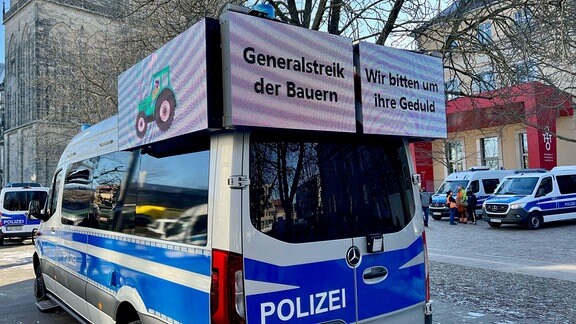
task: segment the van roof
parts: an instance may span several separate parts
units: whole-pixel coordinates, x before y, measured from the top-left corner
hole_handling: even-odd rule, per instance
[[[514,174],[514,170],[493,170],[488,170],[464,171],[454,172],[447,176],[445,180],[449,180],[462,179],[466,180],[473,179],[480,179],[492,177],[497,177],[501,178],[507,175]]]
[[[43,186],[39,183],[31,182],[7,182],[4,187],[12,187],[10,188],[19,187],[41,187]]]

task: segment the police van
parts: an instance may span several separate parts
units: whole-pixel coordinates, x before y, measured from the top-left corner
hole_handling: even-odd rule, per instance
[[[517,174],[506,177],[494,195],[485,201],[483,205],[483,213],[491,227],[499,227],[503,224],[514,224],[525,225],[530,229],[539,229],[545,223],[556,221],[576,219],[576,166],[554,167],[551,171],[539,170],[518,170]]]
[[[27,185],[20,187],[16,184],[3,188],[0,192],[0,245],[3,245],[5,239],[13,239],[22,241],[28,239],[34,239],[34,235],[40,223],[40,220],[29,216],[28,209],[30,202],[34,200],[38,201],[42,204],[45,202],[49,188],[37,186],[31,187]]]
[[[352,44],[351,40],[229,11],[218,20],[206,18],[119,76],[119,113],[75,136],[60,157],[46,205],[33,201],[30,212],[43,220],[38,231],[34,259],[36,305],[45,311],[59,305],[84,322],[102,323],[430,323],[432,318],[426,240],[418,195],[418,179],[410,158],[409,139],[445,137],[446,128],[443,90],[427,92],[406,91],[402,94],[434,102],[435,112],[392,111],[371,116],[370,102],[355,98],[355,75],[361,67],[369,69],[370,59],[391,61],[390,68],[406,66],[404,73],[419,70],[418,80],[444,86],[441,59],[392,49],[373,45]],[[309,87],[329,86],[337,96],[314,90],[310,99],[284,91],[289,82]],[[154,123],[142,124],[140,105],[151,105]],[[163,233],[149,231],[159,219],[171,219]],[[408,126],[397,129],[398,123],[385,122],[384,118],[401,118]],[[163,88],[156,97],[150,88],[159,82]],[[374,84],[382,93],[398,91]],[[284,37],[270,39],[272,30]],[[369,83],[362,87],[372,97]],[[260,52],[253,61],[245,56]]]
[[[514,170],[492,170],[486,166],[477,166],[471,168],[467,171],[454,172],[447,177],[432,197],[432,202],[429,207],[430,213],[433,219],[440,220],[444,217],[450,217],[450,211],[446,204],[446,196],[449,191],[452,191],[455,197],[457,193],[457,189],[459,186],[469,191],[473,191],[477,198],[477,203],[476,210],[481,212],[482,203],[492,194],[499,184],[502,179],[506,176],[514,173]]]

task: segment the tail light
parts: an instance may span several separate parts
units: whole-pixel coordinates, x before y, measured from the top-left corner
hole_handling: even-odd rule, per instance
[[[212,323],[222,324],[231,323],[245,323],[244,287],[243,282],[243,269],[242,256],[235,253],[214,249],[212,253],[213,263],[212,267],[211,288],[211,307]]]
[[[426,302],[430,301],[431,296],[430,291],[430,286],[429,265],[429,259],[427,249],[427,247],[426,234],[424,230],[422,233],[425,262],[425,284],[426,298]]]

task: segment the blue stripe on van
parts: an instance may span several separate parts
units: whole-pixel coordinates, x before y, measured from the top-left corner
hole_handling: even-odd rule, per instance
[[[361,264],[354,270],[349,267],[344,258],[335,260],[288,266],[280,266],[246,258],[244,260],[246,280],[287,287],[276,291],[247,295],[247,313],[249,321],[272,323],[283,323],[296,321],[314,323],[340,319],[348,323],[355,321],[354,276],[356,278],[358,289],[358,315],[360,321],[384,315],[425,301],[425,265],[422,261],[411,266],[403,267],[423,252],[423,239],[419,236],[410,246],[405,249],[373,254],[363,254]],[[388,271],[388,277],[381,282],[369,284],[364,282],[363,271],[374,266],[384,266]],[[322,294],[327,298],[321,306]],[[333,297],[330,305],[330,297],[331,292]],[[344,295],[346,300],[340,300]],[[266,317],[264,313],[270,313]]]
[[[120,264],[65,246],[59,246],[62,252],[58,254],[58,263],[86,280],[91,284],[112,294],[116,294],[123,286],[132,287],[138,291],[149,313],[168,320],[168,322],[177,321],[181,323],[187,323],[193,318],[195,323],[209,323],[210,317],[210,293],[195,289],[140,271],[135,270]],[[141,242],[129,242],[119,239],[106,238],[80,232],[62,232],[63,239],[81,243],[90,242],[86,247],[95,246],[142,259],[147,261],[154,262],[202,275],[210,274],[211,258],[209,253],[195,254],[177,250],[178,245],[168,244],[170,248],[148,245],[158,243],[135,239]]]
[[[289,266],[280,266],[263,262],[257,260],[245,258],[244,263],[246,280],[279,285],[288,287],[271,292],[246,295],[247,318],[249,322],[262,323],[288,323],[292,322],[317,323],[338,319],[350,323],[355,321],[355,304],[353,272],[344,259],[342,259]]]
[[[2,224],[3,226],[8,225],[36,225],[40,224],[40,220],[38,219],[30,219],[24,214],[17,214],[5,213],[1,215]]]
[[[191,245],[185,246],[174,244],[168,241],[146,240],[136,237],[128,239],[123,239],[118,236],[108,234],[101,236],[80,232],[62,232],[62,239],[83,243],[87,243],[92,246],[112,250],[116,252],[125,254],[184,270],[194,272],[202,275],[211,276],[211,263],[210,258],[204,255],[210,255],[205,248],[197,247]]]
[[[363,255],[362,261],[358,267],[356,272],[358,288],[358,315],[360,321],[365,320],[402,309],[425,301],[425,276],[426,278],[425,265],[423,262],[408,267],[402,268],[407,263],[423,252],[423,241],[421,235],[409,246],[405,249],[389,251],[389,252],[369,254]],[[388,275],[386,279],[379,283],[375,284],[366,284],[362,278],[364,270],[374,266],[384,266],[388,271]]]

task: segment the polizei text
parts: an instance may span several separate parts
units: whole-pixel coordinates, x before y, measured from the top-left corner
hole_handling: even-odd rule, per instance
[[[275,316],[282,321],[290,321],[297,318],[309,317],[314,315],[346,308],[346,291],[344,287],[341,289],[315,293],[305,297],[287,298],[276,303],[272,302],[265,302],[260,305],[261,319],[261,323],[265,324],[268,317]]]

